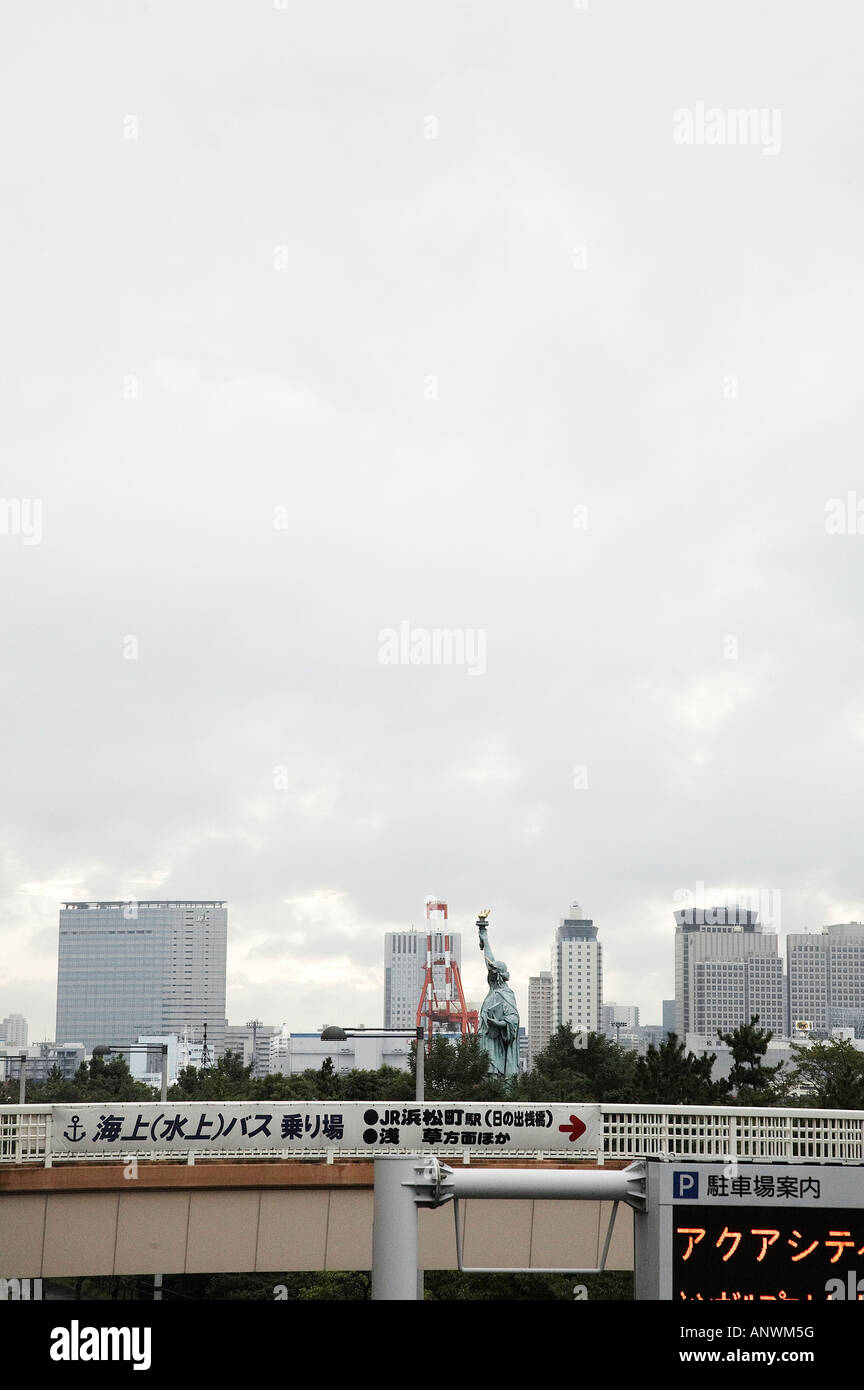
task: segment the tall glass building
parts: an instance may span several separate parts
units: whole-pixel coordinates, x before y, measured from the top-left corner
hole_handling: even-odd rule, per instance
[[[96,1045],[126,1046],[142,1035],[186,1034],[192,1043],[201,1043],[205,1024],[211,1058],[222,1054],[225,1044],[227,906],[222,900],[65,902],[60,910],[56,1040],[83,1042],[88,1052]]]

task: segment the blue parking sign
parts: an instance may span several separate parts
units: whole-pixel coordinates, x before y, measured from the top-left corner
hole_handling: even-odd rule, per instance
[[[698,1171],[676,1171],[673,1175],[673,1196],[674,1200],[687,1199],[698,1199],[699,1193],[699,1178]]]

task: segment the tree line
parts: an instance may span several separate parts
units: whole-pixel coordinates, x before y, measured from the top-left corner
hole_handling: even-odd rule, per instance
[[[695,1055],[673,1034],[641,1056],[598,1033],[575,1035],[569,1027],[559,1027],[531,1070],[507,1082],[487,1076],[488,1060],[477,1037],[469,1037],[454,1045],[441,1036],[434,1038],[425,1061],[425,1094],[428,1099],[537,1101],[806,1107],[864,1109],[864,1056],[848,1040],[792,1045],[793,1063],[766,1065],[765,1059],[772,1032],[761,1028],[757,1015],[749,1023],[717,1036],[731,1051],[732,1065],[729,1077],[714,1077],[715,1054]],[[293,1075],[273,1074],[255,1078],[240,1056],[229,1051],[208,1069],[185,1067],[167,1094],[171,1101],[241,1100],[297,1101],[328,1100],[410,1101],[415,1095],[414,1071],[385,1068],[337,1073],[328,1058],[321,1067]],[[72,1080],[65,1080],[56,1067],[43,1082],[27,1082],[26,1102],[34,1104],[112,1101],[143,1101],[159,1099],[159,1091],[133,1078],[122,1054],[106,1059],[98,1054],[80,1066]],[[0,1083],[0,1104],[18,1103],[18,1081]]]

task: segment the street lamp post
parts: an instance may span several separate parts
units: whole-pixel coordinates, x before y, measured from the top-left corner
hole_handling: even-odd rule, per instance
[[[415,1076],[415,1099],[419,1102],[424,1101],[425,1075],[425,1056],[424,1041],[425,1035],[423,1026],[418,1026],[414,1029],[386,1028],[358,1031],[360,1030],[338,1028],[334,1032],[334,1037],[342,1038],[365,1037],[396,1037],[416,1039]]]

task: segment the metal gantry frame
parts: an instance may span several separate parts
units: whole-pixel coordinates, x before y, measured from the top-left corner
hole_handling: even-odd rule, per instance
[[[415,1301],[418,1297],[418,1212],[421,1207],[436,1208],[454,1200],[458,1268],[464,1272],[598,1273],[604,1270],[619,1202],[638,1210],[646,1209],[646,1164],[639,1160],[622,1170],[601,1172],[597,1170],[552,1171],[452,1169],[433,1157],[383,1157],[375,1160],[374,1181],[372,1299],[378,1301]],[[544,1269],[532,1267],[491,1268],[466,1267],[462,1257],[463,1238],[456,1202],[465,1199],[556,1199],[613,1201],[613,1209],[598,1267]]]
[[[604,1272],[618,1209],[620,1199],[614,1199],[598,1267],[561,1267],[465,1266],[463,1256],[464,1236],[459,1214],[459,1198],[453,1197],[453,1203],[457,1261],[457,1267],[460,1273],[503,1273],[526,1272],[541,1274],[564,1274],[583,1273],[592,1274]]]

